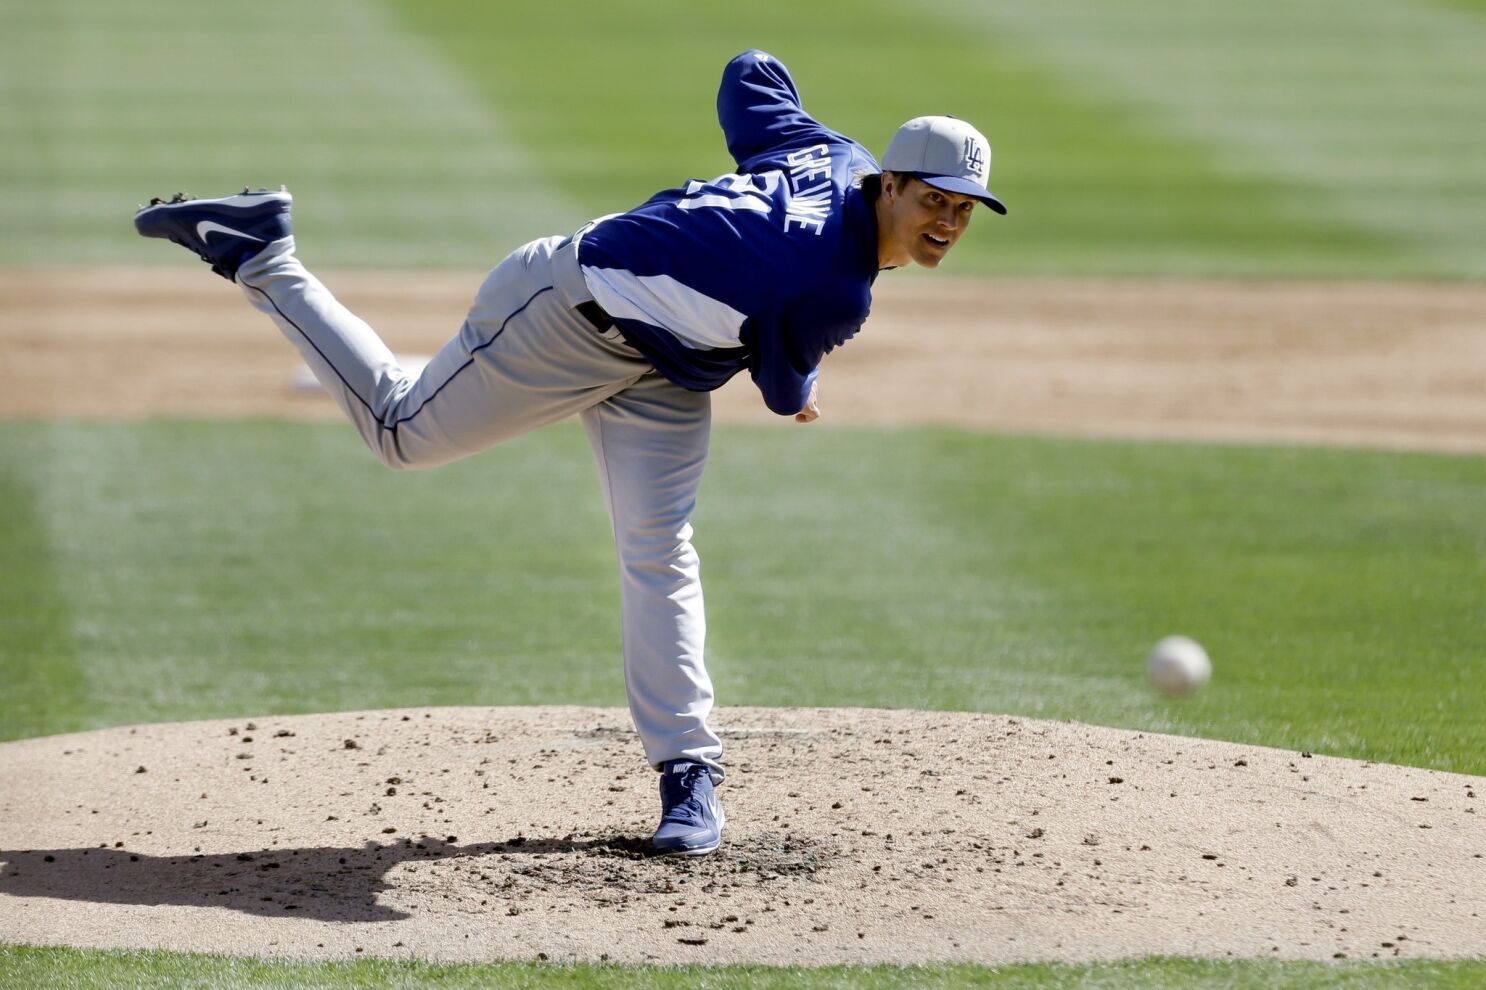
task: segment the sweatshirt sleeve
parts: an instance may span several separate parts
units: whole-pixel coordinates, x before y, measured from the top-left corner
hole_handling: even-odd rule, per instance
[[[717,101],[718,117],[730,153],[741,168],[752,157],[778,148],[817,141],[824,128],[803,110],[799,94],[785,66],[766,52],[752,49],[734,58],[724,70]]]
[[[770,320],[751,320],[748,328],[752,353],[749,370],[768,408],[776,414],[787,416],[801,411],[804,407],[824,356],[854,336],[860,326],[860,321],[846,322],[815,310],[808,300],[797,300],[795,304]]]
[[[755,326],[752,331],[756,342],[749,371],[770,411],[782,416],[794,415],[804,408],[812,385],[818,375],[818,365],[824,354],[824,348],[813,347],[796,337],[787,321],[777,320],[766,326]]]

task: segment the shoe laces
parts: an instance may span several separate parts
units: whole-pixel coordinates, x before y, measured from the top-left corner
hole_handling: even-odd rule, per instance
[[[235,281],[235,277],[227,271],[224,266],[183,238],[169,237],[167,239],[195,253],[201,260],[211,266],[211,270],[215,273],[230,280]]]
[[[662,819],[666,821],[676,821],[692,824],[700,821],[704,813],[704,806],[698,792],[697,782],[704,776],[710,781],[711,770],[704,764],[693,764],[680,773],[665,773],[662,778],[666,809]]]

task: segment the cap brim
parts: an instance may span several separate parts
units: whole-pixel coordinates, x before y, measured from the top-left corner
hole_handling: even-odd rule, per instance
[[[919,174],[915,173],[920,180],[942,190],[972,197],[980,201],[993,211],[1001,215],[1007,215],[1007,208],[1003,203],[986,189],[971,180],[956,176],[943,176]]]

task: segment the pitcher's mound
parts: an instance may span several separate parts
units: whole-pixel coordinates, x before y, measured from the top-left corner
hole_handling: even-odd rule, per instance
[[[526,959],[795,964],[952,961],[1090,960],[1150,954],[1324,959],[1486,955],[1486,815],[1477,813],[1486,779],[1183,738],[997,716],[893,711],[722,709],[716,719],[730,748],[722,794],[730,819],[722,850],[699,860],[651,857],[647,842],[658,812],[657,787],[623,711],[564,707],[409,710],[143,726],[0,744],[0,941],[323,957],[366,955],[451,960]]]

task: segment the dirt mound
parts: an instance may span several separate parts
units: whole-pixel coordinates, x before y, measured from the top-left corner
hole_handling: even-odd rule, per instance
[[[0,744],[0,941],[342,958],[366,955],[444,960],[546,959],[775,964],[1103,959],[1150,954],[1322,959],[1486,955],[1486,833],[1477,809],[1485,779],[1184,738],[979,714],[835,710],[721,709],[717,721],[729,746],[723,795],[730,821],[722,851],[697,860],[652,857],[646,844],[658,808],[657,787],[623,711],[564,707],[403,710],[122,728]]]

